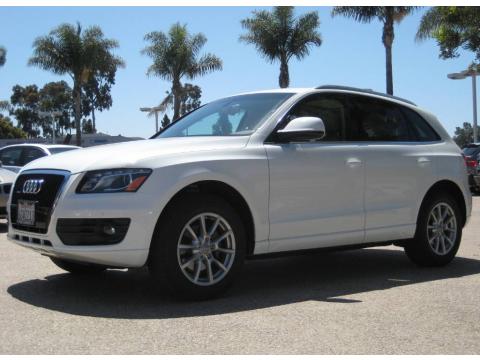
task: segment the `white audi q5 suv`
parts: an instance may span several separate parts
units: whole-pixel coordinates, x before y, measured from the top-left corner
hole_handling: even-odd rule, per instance
[[[396,244],[403,247],[413,263],[424,266],[445,265],[453,259],[460,245],[462,230],[472,210],[465,163],[460,150],[434,116],[405,100],[366,90],[335,86],[323,86],[315,89],[288,89],[256,92],[227,97],[207,104],[181,118],[148,140],[93,147],[42,158],[27,165],[18,176],[11,193],[8,238],[13,242],[49,256],[56,265],[72,273],[95,273],[110,268],[131,268],[147,266],[159,283],[168,285],[175,294],[188,298],[205,299],[219,294],[232,282],[247,257],[317,249],[363,247]]]

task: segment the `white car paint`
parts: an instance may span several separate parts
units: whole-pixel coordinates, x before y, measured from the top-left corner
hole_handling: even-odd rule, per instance
[[[10,192],[11,187],[13,184],[17,175],[16,173],[6,169],[0,167],[0,218],[6,218],[6,208]]]
[[[389,100],[420,112],[442,139],[433,143],[417,145],[413,144],[325,143],[271,144],[264,142],[280,120],[294,104],[307,95],[324,92],[351,93],[346,90],[288,89],[275,91],[294,92],[293,96],[287,100],[250,136],[162,138],[99,146],[39,159],[25,166],[22,172],[53,170],[66,171],[70,174],[57,202],[46,235],[17,230],[10,226],[8,238],[14,242],[48,255],[113,266],[140,267],[146,263],[155,226],[162,211],[174,195],[187,186],[199,181],[212,180],[224,182],[237,190],[248,204],[254,223],[254,254],[386,241],[412,237],[421,202],[428,189],[438,180],[450,180],[460,188],[465,198],[467,218],[470,214],[471,202],[464,162],[460,151],[434,116],[416,107],[394,99]],[[132,221],[126,237],[120,244],[100,246],[66,246],[59,240],[55,229],[58,218],[102,218],[129,217]],[[89,194],[78,194],[74,192],[86,171],[115,168],[150,168],[153,172],[137,193]],[[28,239],[35,237],[50,241],[51,247],[15,240],[22,236]]]

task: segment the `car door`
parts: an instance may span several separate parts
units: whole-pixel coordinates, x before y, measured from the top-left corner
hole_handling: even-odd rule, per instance
[[[324,139],[315,142],[277,143],[269,138],[265,144],[269,167],[270,179],[269,209],[270,227],[270,251],[275,252],[351,244],[363,242],[364,236],[364,167],[362,159],[358,155],[357,146],[344,142],[345,108],[342,95],[322,93],[308,96],[295,105],[280,123],[276,130],[283,128],[292,118],[303,116],[312,116],[319,117],[324,121],[326,132]]]
[[[0,160],[2,163],[2,168],[18,173],[22,167],[21,163],[22,153],[22,146],[13,146],[5,148],[0,151]]]
[[[418,198],[424,194],[429,185],[433,183],[435,168],[431,155],[435,140],[426,123],[422,124],[424,135],[420,134],[421,129],[410,122],[409,117],[415,116],[412,110],[395,103],[371,97],[356,95],[348,95],[348,104],[350,116],[349,131],[346,135],[347,141],[358,144],[362,158],[365,160],[365,232],[366,242],[374,242],[409,238],[413,236],[415,229]]]

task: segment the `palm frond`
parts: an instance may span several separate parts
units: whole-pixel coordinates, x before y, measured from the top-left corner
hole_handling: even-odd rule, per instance
[[[368,23],[375,19],[383,16],[383,7],[365,6],[335,6],[331,13],[332,17],[341,16],[354,19],[356,21],[364,23]]]

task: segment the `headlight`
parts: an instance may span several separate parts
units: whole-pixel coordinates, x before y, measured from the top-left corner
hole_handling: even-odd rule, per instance
[[[151,173],[152,169],[110,169],[106,170],[90,171],[86,173],[77,188],[76,192],[85,194],[90,193],[103,193],[126,192],[134,192],[138,190]]]

